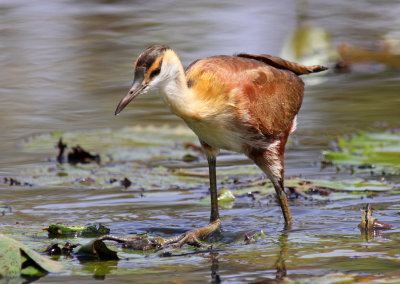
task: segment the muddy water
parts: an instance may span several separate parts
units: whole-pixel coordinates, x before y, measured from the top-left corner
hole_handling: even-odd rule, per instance
[[[137,99],[118,117],[113,116],[115,107],[130,85],[134,60],[143,48],[154,43],[168,44],[178,52],[185,66],[195,59],[214,54],[230,54],[241,51],[272,54],[280,54],[291,33],[303,24],[308,23],[329,32],[332,50],[344,42],[362,48],[379,49],[385,37],[400,41],[399,6],[396,0],[374,5],[368,1],[284,1],[269,3],[253,0],[238,4],[227,1],[212,2],[160,1],[156,3],[149,1],[45,1],[35,2],[19,0],[0,2],[0,177],[17,176],[29,165],[49,165],[46,161],[54,153],[33,153],[22,150],[21,143],[28,138],[42,133],[110,128],[115,129],[130,125],[166,124],[181,125],[181,121],[170,114],[156,95],[150,94]],[[184,257],[161,259],[156,255],[133,257],[127,253],[129,260],[102,266],[110,284],[134,278],[142,283],[172,281],[211,281],[213,273],[218,273],[223,281],[244,282],[275,278],[276,270],[285,266],[289,277],[300,278],[325,275],[333,271],[356,273],[373,277],[380,275],[386,277],[399,276],[398,228],[367,243],[356,227],[359,221],[359,209],[366,203],[361,198],[324,204],[303,201],[291,201],[296,223],[287,236],[283,233],[280,213],[275,205],[256,206],[243,202],[221,211],[223,217],[222,248],[216,258],[208,253]],[[45,226],[53,222],[76,223],[103,222],[118,234],[148,231],[164,235],[166,227],[174,234],[207,223],[209,208],[197,200],[206,194],[207,184],[184,191],[163,184],[151,194],[139,199],[140,190],[102,189],[21,187],[11,187],[0,182],[0,202],[13,210],[0,218],[2,225]],[[367,64],[358,65],[355,72],[342,74],[330,73],[308,83],[296,133],[286,155],[286,176],[301,175],[308,178],[340,179],[350,177],[347,172],[336,173],[334,167],[322,170],[319,163],[321,150],[329,148],[331,140],[337,135],[350,134],[360,130],[377,131],[400,126],[400,73],[381,64]],[[90,264],[81,265],[72,261],[67,263],[67,273],[45,277],[41,281],[90,282],[96,268]],[[379,210],[377,218],[398,226],[399,197],[382,195],[371,200]],[[242,241],[244,233],[252,234],[262,230],[268,235],[266,239],[246,245]],[[233,154],[227,165],[234,166],[243,160]],[[160,280],[156,272],[162,272],[164,278]],[[394,188],[400,182],[394,178]]]

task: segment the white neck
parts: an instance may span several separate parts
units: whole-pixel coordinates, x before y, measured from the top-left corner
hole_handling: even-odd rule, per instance
[[[185,74],[183,67],[176,53],[169,49],[164,56],[164,57],[160,73],[158,77],[160,78],[157,83],[159,93],[164,101],[168,106],[173,113],[181,117],[184,117],[188,115],[188,105],[191,100],[191,92],[187,86]]]

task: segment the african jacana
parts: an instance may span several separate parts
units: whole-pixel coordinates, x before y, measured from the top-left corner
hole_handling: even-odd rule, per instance
[[[232,56],[214,56],[194,61],[185,71],[177,54],[167,46],[154,45],[142,52],[135,63],[133,84],[127,95],[121,100],[115,112],[117,116],[136,96],[152,91],[157,91],[173,113],[182,118],[198,137],[206,155],[209,167],[211,206],[210,224],[220,224],[218,211],[216,177],[216,157],[220,148],[246,154],[267,175],[272,182],[277,195],[277,199],[282,210],[286,225],[293,222],[284,188],[284,150],[289,134],[295,130],[296,120],[303,99],[304,83],[298,76],[328,69],[323,66],[305,66],[276,57],[267,55],[239,54]]]

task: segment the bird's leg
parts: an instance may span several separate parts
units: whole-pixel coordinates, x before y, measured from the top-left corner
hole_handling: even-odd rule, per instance
[[[272,182],[276,192],[277,200],[281,208],[285,221],[285,227],[289,229],[293,221],[288,202],[286,194],[284,190],[284,169],[283,152],[284,150],[282,140],[273,144],[271,144],[270,148],[266,150],[264,149],[251,149],[248,154],[248,157],[252,159],[256,164],[269,178]]]
[[[207,156],[209,168],[210,189],[211,203],[211,208],[210,223],[215,221],[219,219],[218,202],[217,190],[216,179],[216,157],[214,156]]]
[[[213,221],[219,220],[218,203],[218,196],[216,178],[216,157],[220,151],[216,148],[215,148],[200,140],[202,147],[207,158],[209,170],[210,191],[211,203],[211,208],[210,223],[215,222]]]
[[[281,208],[285,221],[285,225],[287,228],[290,227],[293,221],[288,202],[286,194],[284,190],[284,185],[283,178],[277,180],[272,180],[276,193],[278,202]]]
[[[207,157],[209,169],[210,188],[211,204],[211,209],[210,222],[207,226],[189,231],[184,233],[179,236],[173,238],[166,241],[165,245],[171,245],[175,246],[180,247],[185,244],[196,246],[201,246],[200,240],[204,238],[221,227],[221,222],[219,218],[218,203],[217,189],[216,178],[216,156],[218,153],[218,149],[212,147],[202,141],[200,141],[204,151]]]

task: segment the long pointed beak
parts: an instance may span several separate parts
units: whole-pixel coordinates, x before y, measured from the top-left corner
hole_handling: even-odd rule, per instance
[[[141,82],[137,80],[135,80],[131,88],[127,94],[119,103],[116,109],[115,114],[116,115],[118,115],[131,101],[143,91],[146,86],[141,84]]]

